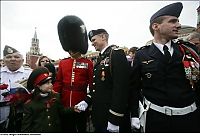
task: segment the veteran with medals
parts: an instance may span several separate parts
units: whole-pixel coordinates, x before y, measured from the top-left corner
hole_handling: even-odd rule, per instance
[[[88,106],[88,105],[92,104],[92,118],[95,129],[95,132],[130,132],[130,122],[129,124],[130,119],[126,114],[128,98],[128,87],[129,69],[129,65],[124,52],[122,49],[118,48],[114,45],[109,46],[108,41],[109,35],[105,29],[99,29],[95,30],[91,30],[89,33],[89,38],[96,50],[100,52],[100,56],[97,60],[97,62],[94,66],[94,83],[93,81],[94,89],[88,95],[87,100],[83,101],[76,105],[79,110],[85,110]]]

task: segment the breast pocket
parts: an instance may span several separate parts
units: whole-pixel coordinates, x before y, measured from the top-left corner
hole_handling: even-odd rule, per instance
[[[144,80],[151,80],[155,78],[158,71],[158,63],[156,61],[152,60],[153,61],[148,60],[146,61],[142,61],[142,71],[141,69],[142,73],[142,76]]]

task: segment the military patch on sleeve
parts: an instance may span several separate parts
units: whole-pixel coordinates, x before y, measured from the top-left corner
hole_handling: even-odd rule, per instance
[[[88,63],[81,62],[77,62],[76,64],[76,68],[81,68],[88,69]]]

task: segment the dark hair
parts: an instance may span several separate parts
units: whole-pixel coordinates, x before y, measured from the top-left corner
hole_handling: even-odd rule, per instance
[[[41,60],[44,58],[48,58],[50,63],[51,63],[50,57],[49,59],[47,56],[42,56],[40,57],[39,58],[37,64],[39,66],[41,66]]]
[[[165,18],[164,16],[161,16],[153,20],[153,22],[151,22],[149,28],[152,35],[154,36],[154,31],[152,27],[153,24],[156,23],[161,24]]]
[[[134,53],[138,50],[138,47],[131,47],[128,51],[129,54],[131,52]]]

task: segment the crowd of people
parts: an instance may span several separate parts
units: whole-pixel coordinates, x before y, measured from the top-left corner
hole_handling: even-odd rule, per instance
[[[63,50],[69,53],[70,57],[61,60],[57,70],[48,56],[41,56],[37,62],[37,67],[33,69],[23,66],[24,59],[22,54],[17,50],[9,46],[5,46],[3,53],[3,60],[1,60],[0,83],[0,132],[5,133],[17,132],[36,133],[48,133],[53,132],[74,133],[97,132],[95,133],[117,132],[121,133],[142,132],[200,132],[200,80],[199,66],[200,60],[200,32],[192,32],[185,41],[178,39],[178,32],[181,27],[178,17],[180,16],[183,7],[182,3],[178,2],[167,5],[154,13],[150,19],[150,31],[153,37],[152,44],[141,47],[131,47],[127,54],[122,49],[115,45],[109,45],[109,33],[104,29],[91,30],[88,34],[84,23],[79,17],[72,15],[65,16],[59,21],[57,26],[59,39]],[[93,60],[83,57],[87,52],[89,39],[96,51],[99,51],[99,56]]]

